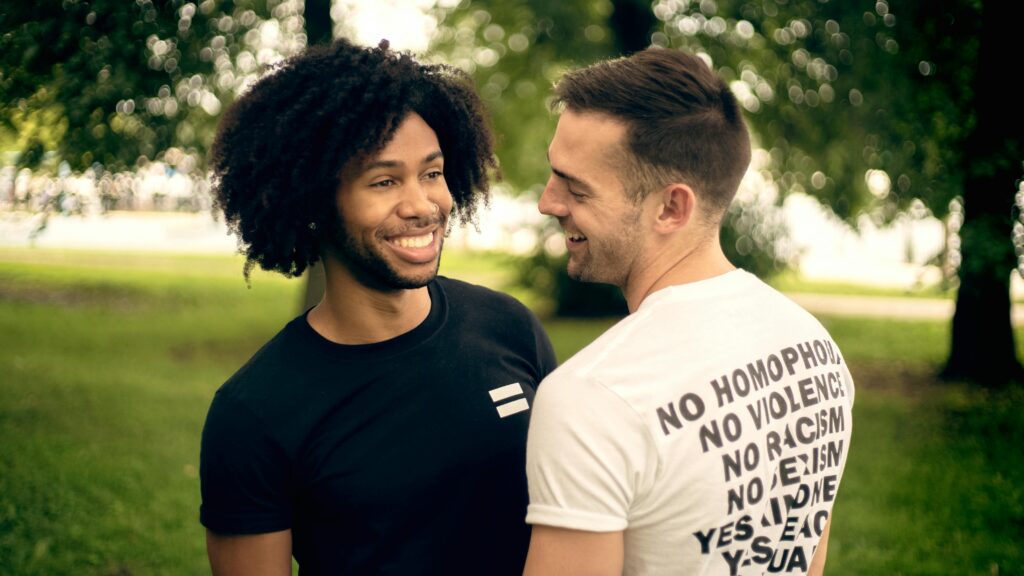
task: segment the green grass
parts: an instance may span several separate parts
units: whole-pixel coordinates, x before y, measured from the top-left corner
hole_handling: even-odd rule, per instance
[[[851,453],[836,506],[830,548],[829,574],[1024,574],[1024,555],[1019,544],[1024,540],[1024,461],[1019,444],[1024,435],[1024,396],[1019,389],[995,394],[958,386],[936,384],[926,366],[894,362],[863,365],[854,371],[858,386]]]
[[[212,393],[254,351],[298,311],[301,283],[257,271],[249,288],[241,278],[241,258],[16,250],[0,250],[0,575],[171,575],[208,573],[202,529],[198,521],[198,437]],[[842,348],[857,381],[853,442],[833,522],[828,574],[1024,574],[1024,453],[1024,393],[1019,389],[996,393],[935,381],[933,376],[945,355],[949,331],[945,323],[837,318],[823,318]],[[498,286],[511,276],[506,265],[496,257],[454,253],[445,256],[445,273]],[[565,359],[615,321],[546,321],[560,359]]]
[[[206,570],[202,530],[197,523],[197,446],[205,409],[217,385],[293,313],[298,303],[298,283],[257,275],[248,289],[234,260],[170,257],[112,262],[103,255],[64,258],[49,253],[42,264],[22,262],[0,264],[0,363],[5,374],[0,393],[0,514],[0,573],[22,574],[197,574]]]

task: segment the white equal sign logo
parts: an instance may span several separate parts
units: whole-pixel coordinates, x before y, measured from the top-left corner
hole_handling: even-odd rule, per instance
[[[526,398],[521,397],[512,401],[503,403],[502,402],[511,398],[525,395],[524,391],[520,383],[516,382],[490,390],[489,393],[493,403],[495,403],[498,414],[502,418],[530,409],[529,403]]]

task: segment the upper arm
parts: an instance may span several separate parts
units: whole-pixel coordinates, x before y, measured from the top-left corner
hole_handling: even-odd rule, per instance
[[[624,531],[638,495],[647,491],[654,476],[657,458],[646,429],[631,406],[595,380],[557,371],[540,388],[535,399],[527,442],[527,472],[530,502],[526,521],[532,524],[595,532]]]
[[[623,567],[623,535],[622,531],[610,532],[588,532],[539,525],[534,526],[524,572],[524,576],[591,576],[620,575]]]
[[[218,534],[265,534],[290,529],[292,517],[290,484],[291,457],[288,452],[277,442],[266,424],[246,407],[218,394],[211,406],[203,431],[200,455],[200,486],[201,496],[200,521],[204,526]]]
[[[291,576],[292,541],[290,530],[254,535],[223,535],[207,530],[207,549],[213,576]]]

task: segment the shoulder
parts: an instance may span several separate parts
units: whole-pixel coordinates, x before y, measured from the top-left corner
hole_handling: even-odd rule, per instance
[[[290,387],[281,386],[282,382],[293,380],[297,370],[308,364],[307,358],[310,354],[310,346],[305,342],[302,323],[306,322],[304,313],[288,323],[266,343],[240,368],[222,384],[215,395],[214,404],[244,406],[258,415],[281,401],[280,395]]]
[[[475,305],[484,305],[496,307],[500,310],[522,314],[532,314],[528,308],[516,299],[508,295],[489,288],[450,278],[438,276],[437,281],[449,299],[451,305],[462,306],[470,304]]]
[[[788,296],[752,273],[742,269],[737,269],[732,272],[721,277],[721,286],[727,286],[729,290],[723,290],[723,296],[734,301],[742,300],[749,303],[748,307],[757,307],[763,316],[781,315],[807,319],[815,322],[813,316]]]
[[[482,323],[495,327],[506,325],[519,329],[539,327],[539,322],[531,310],[514,298],[506,294],[481,286],[462,281],[439,276],[436,281],[446,296],[449,307],[456,319]]]
[[[437,277],[437,284],[445,295],[449,310],[448,326],[460,339],[473,338],[477,345],[494,347],[513,352],[527,359],[537,370],[538,382],[552,370],[557,364],[551,343],[539,320],[531,310],[511,296],[483,287],[444,277]]]

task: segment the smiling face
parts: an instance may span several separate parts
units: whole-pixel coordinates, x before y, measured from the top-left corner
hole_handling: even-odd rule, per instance
[[[626,126],[608,115],[591,112],[578,112],[568,109],[562,113],[548,152],[552,173],[539,201],[538,208],[542,213],[558,218],[566,236],[566,245],[569,253],[568,272],[570,277],[582,281],[608,283],[624,289],[642,248],[640,224],[641,205],[628,199],[617,168],[622,162],[621,157],[625,152]]]
[[[403,119],[390,142],[377,154],[345,169],[337,198],[340,230],[334,238],[331,253],[360,283],[376,290],[389,291],[422,287],[436,277],[444,235],[453,203],[444,176],[444,160],[435,131],[417,114],[411,113]]]

